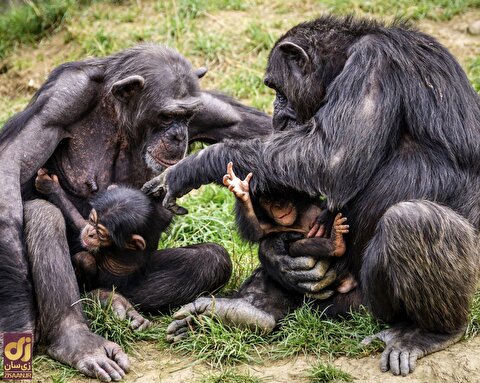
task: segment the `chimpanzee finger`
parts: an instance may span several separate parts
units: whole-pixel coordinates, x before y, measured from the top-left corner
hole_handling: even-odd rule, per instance
[[[184,327],[187,326],[188,322],[187,319],[192,317],[186,317],[188,318],[175,320],[170,323],[167,328],[167,334],[175,334],[178,330],[179,329]]]
[[[130,327],[136,331],[141,331],[147,329],[149,326],[150,328],[151,323],[150,321],[140,316],[136,318],[130,323]]]
[[[115,369],[122,378],[126,375],[126,373],[115,361],[111,360],[109,362],[111,366]]]
[[[236,176],[233,170],[233,162],[229,162],[227,165],[227,172],[228,174],[232,179],[236,177]]]
[[[184,333],[174,337],[172,343],[176,343],[185,338],[188,337],[188,332]]]
[[[96,363],[95,362],[89,363],[91,362],[78,366],[78,370],[86,376],[95,377],[101,381],[105,382],[109,382],[112,380],[109,374],[102,368]]]
[[[392,350],[393,349],[389,346],[387,346],[383,352],[380,359],[380,369],[382,372],[386,372],[389,370],[390,366],[390,354]]]
[[[294,270],[310,270],[315,266],[317,261],[314,258],[310,257],[299,257],[295,258],[288,257],[286,260],[289,269]]]
[[[298,286],[303,289],[306,290],[311,293],[317,293],[324,289],[324,288],[328,286],[335,281],[336,277],[336,274],[334,270],[331,270],[327,272],[322,280],[318,282],[313,282],[299,283]]]
[[[409,374],[410,370],[409,362],[410,356],[410,352],[406,350],[405,350],[400,353],[400,372],[402,376],[405,376]]]
[[[128,357],[118,345],[113,351],[111,356],[110,354],[110,358],[127,374],[130,370],[130,363]]]
[[[311,228],[307,234],[307,238],[310,238],[315,236],[315,235],[318,231],[321,225],[319,223],[315,223]]]
[[[315,284],[320,282],[319,279],[323,282],[327,272],[329,266],[329,262],[324,262],[318,261],[313,268],[309,270],[297,271],[293,271],[290,273],[293,279],[299,282],[311,282]],[[296,259],[295,257],[291,259]]]
[[[183,327],[179,329],[175,332],[175,336],[181,335],[182,334],[188,332],[189,328],[187,327]]]
[[[393,374],[394,375],[399,375],[400,373],[400,351],[397,349],[395,349],[391,351],[389,358],[390,370]]]
[[[164,207],[173,212],[174,214],[179,215],[183,215],[188,214],[188,210],[185,208],[176,204],[176,198],[172,196],[169,192],[167,192],[162,203]]]
[[[306,294],[307,297],[320,300],[324,300],[329,298],[336,292],[333,290],[325,290],[320,293],[315,294],[309,293]]]
[[[122,379],[122,375],[115,369],[111,363],[115,364],[116,363],[110,360],[106,360],[99,363],[99,366],[109,375],[112,380],[117,381],[118,381]]]
[[[229,175],[227,174],[226,173],[223,177],[223,183],[225,186],[229,186],[231,184],[231,180]]]
[[[123,320],[126,318],[127,312],[126,308],[123,304],[116,301],[113,301],[112,308],[113,313],[115,317],[121,320]]]
[[[253,176],[253,173],[248,173],[244,181],[245,182],[248,184]]]

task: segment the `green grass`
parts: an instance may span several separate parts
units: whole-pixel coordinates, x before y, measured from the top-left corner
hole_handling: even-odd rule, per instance
[[[476,292],[476,293],[471,304],[470,309],[469,321],[465,336],[466,339],[472,338],[480,333],[480,290]]]
[[[243,280],[247,278],[258,265],[257,256],[257,247],[242,241],[236,229],[234,221],[234,196],[225,188],[209,184],[179,200],[179,204],[189,209],[189,214],[184,216],[177,216],[167,232],[162,235],[159,248],[177,247],[206,242],[215,242],[226,248],[232,258],[233,268],[233,274],[226,288],[227,291],[237,288]]]
[[[355,0],[326,0],[321,2],[325,4],[330,12],[339,13],[362,13],[379,15],[384,16],[396,16],[410,18],[414,20],[420,20],[426,18],[439,21],[449,20],[454,16],[464,12],[466,9],[475,8],[480,8],[480,3],[476,0],[420,0],[416,1],[406,0],[373,0],[369,1]]]
[[[353,382],[353,377],[332,365],[320,362],[315,365],[309,370],[309,375],[311,383],[322,383],[345,382]]]
[[[110,302],[103,308],[97,296],[92,298],[83,298],[83,303],[84,311],[89,322],[91,330],[109,340],[118,344],[127,352],[131,352],[135,346],[135,342],[143,340],[158,341],[163,345],[166,334],[166,326],[170,321],[171,318],[167,316],[161,317],[149,317],[153,324],[150,328],[140,331],[133,331],[129,325],[131,321],[127,319],[123,320],[116,317],[113,312]]]
[[[255,377],[250,374],[243,374],[233,369],[226,369],[218,373],[213,373],[206,375],[201,382],[204,383],[260,383],[263,381],[256,377]]]
[[[283,358],[303,354],[312,354],[319,355],[360,357],[365,356],[382,349],[382,343],[378,341],[372,342],[369,346],[364,346],[359,343],[366,337],[378,332],[385,327],[378,322],[365,310],[353,312],[349,318],[342,320],[334,320],[326,318],[324,314],[314,309],[309,304],[305,304],[287,316],[281,323],[281,327],[279,331],[273,334],[273,340],[278,343],[272,353],[277,357]]]
[[[78,5],[79,3],[83,5],[84,1],[76,2],[72,0],[34,1],[25,0],[21,6],[11,8],[3,13],[0,17],[0,58],[5,57],[12,49],[21,44],[31,44],[39,40],[61,26],[70,11]]]
[[[214,318],[205,316],[203,317],[195,318],[194,330],[190,332],[188,337],[180,341],[172,346],[174,350],[184,354],[193,355],[196,359],[204,361],[214,367],[228,366],[240,363],[259,363],[262,355],[266,354],[267,338],[250,330],[245,330],[225,325]]]
[[[468,61],[467,68],[467,74],[475,90],[480,94],[480,56],[472,58],[471,57]]]

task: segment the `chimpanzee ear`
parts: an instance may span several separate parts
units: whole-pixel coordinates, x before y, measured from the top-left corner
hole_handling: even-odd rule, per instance
[[[111,92],[115,98],[122,102],[127,103],[132,96],[137,93],[143,88],[145,80],[142,76],[136,75],[132,75],[116,82],[112,85]]]
[[[207,73],[208,69],[205,67],[201,67],[197,69],[194,72],[196,76],[200,79],[200,78],[205,77],[203,76]]]
[[[281,42],[278,47],[285,57],[286,59],[294,61],[303,71],[307,68],[311,61],[306,51],[300,46],[292,42]]]
[[[126,247],[129,249],[134,250],[141,251],[145,250],[146,246],[146,243],[143,237],[137,234],[133,234],[129,242]]]

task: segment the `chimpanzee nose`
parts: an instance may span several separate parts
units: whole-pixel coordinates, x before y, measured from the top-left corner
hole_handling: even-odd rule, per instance
[[[90,238],[94,238],[95,234],[96,233],[91,232],[88,236]]]

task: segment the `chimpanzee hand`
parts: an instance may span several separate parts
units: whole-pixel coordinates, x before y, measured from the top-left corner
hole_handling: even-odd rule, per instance
[[[57,175],[51,174],[49,175],[47,170],[43,168],[37,171],[37,176],[35,180],[35,186],[38,192],[42,194],[47,196],[49,195],[58,193],[61,189]]]
[[[292,240],[291,233],[282,233],[275,235],[271,235],[263,239],[260,244],[259,257],[262,264],[268,274],[283,286],[299,293],[314,297],[318,299],[325,298],[332,294],[322,294],[325,288],[335,281],[336,275],[335,270],[328,270],[328,262],[318,262],[312,257],[291,257],[288,252],[288,241]]]
[[[177,205],[176,198],[169,193],[167,185],[167,181],[168,169],[167,169],[158,176],[154,178],[147,182],[143,185],[141,190],[146,194],[155,197],[159,197],[164,196],[163,202],[163,206],[171,211],[177,215],[183,215],[188,213],[188,210],[181,206]]]
[[[239,199],[244,202],[248,201],[250,197],[249,192],[249,185],[250,181],[253,176],[253,173],[249,173],[244,180],[242,180],[236,176],[233,170],[233,163],[229,162],[227,165],[227,174],[224,175],[223,180],[223,184],[228,187],[229,191],[230,191]]]
[[[333,220],[335,213],[327,209],[322,211],[314,222],[312,222],[312,226],[307,234],[307,238],[318,237],[322,237],[326,234],[328,222],[333,222]]]

